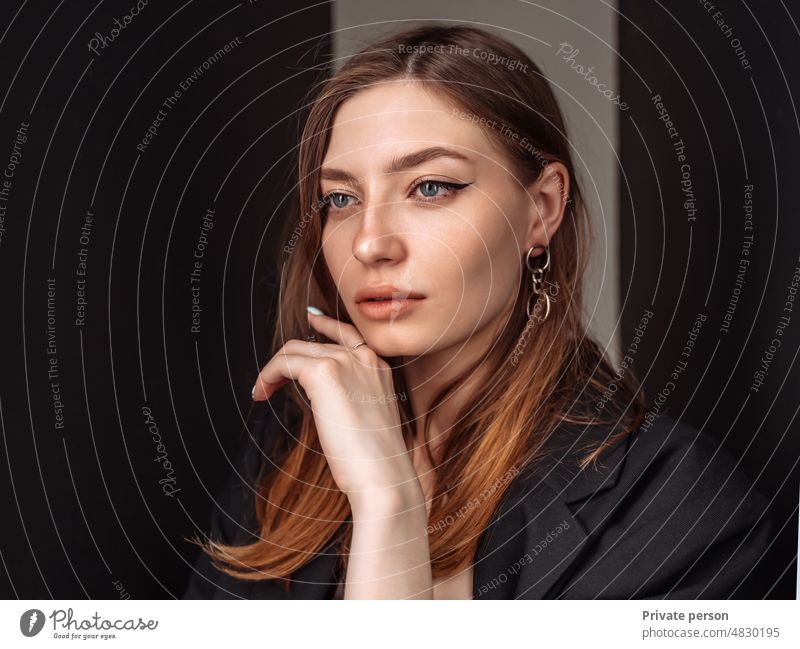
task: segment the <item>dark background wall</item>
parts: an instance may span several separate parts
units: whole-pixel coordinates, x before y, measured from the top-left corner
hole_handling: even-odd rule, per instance
[[[206,527],[212,498],[230,469],[228,457],[240,439],[251,402],[250,393],[270,336],[273,250],[293,170],[298,106],[318,75],[311,67],[328,59],[329,8],[295,1],[292,15],[270,2],[150,2],[104,47],[88,48],[97,31],[107,39],[137,1],[96,3],[29,3],[21,10],[11,2],[0,5],[3,30],[0,99],[0,171],[15,163],[5,197],[0,245],[2,323],[0,389],[0,505],[2,509],[0,597],[117,598],[120,583],[132,598],[162,598],[180,594],[196,549],[182,538]]]
[[[98,4],[42,2],[0,5],[0,76],[0,298],[3,310],[0,344],[0,598],[117,598],[120,585],[132,598],[167,598],[180,595],[196,550],[182,539],[203,528],[249,414],[249,393],[271,334],[275,253],[291,193],[299,107],[330,54],[330,6],[311,3],[223,2],[149,3],[111,40],[112,30],[137,3],[129,0]],[[644,380],[654,411],[670,413],[716,435],[772,501],[783,530],[775,545],[775,597],[794,597],[798,494],[797,357],[800,313],[782,311],[800,262],[796,194],[798,128],[796,67],[792,61],[799,17],[781,4],[718,2],[713,12],[692,1],[665,4],[620,0],[618,26],[621,95],[632,108],[620,116],[623,355],[637,341],[633,369]],[[756,392],[753,382],[774,337],[781,341]],[[672,138],[652,96],[659,95],[678,135]],[[737,37],[751,69],[745,69],[731,44]],[[751,213],[745,214],[745,186],[752,185]],[[671,390],[670,373],[681,368]]]
[[[800,201],[796,190],[800,169],[799,78],[796,53],[799,15],[797,3],[708,3],[622,0],[619,5],[620,78],[623,98],[632,106],[620,123],[622,168],[620,177],[624,339],[629,343],[641,337],[633,361],[651,399],[651,409],[676,416],[715,435],[740,461],[759,489],[774,498],[773,505],[783,530],[774,547],[779,579],[772,596],[794,597],[796,565],[800,435],[797,355],[800,341]],[[653,314],[648,323],[641,320],[648,310]]]

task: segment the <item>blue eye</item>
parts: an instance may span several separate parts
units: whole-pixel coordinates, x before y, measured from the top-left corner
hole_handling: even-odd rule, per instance
[[[347,199],[354,198],[346,194],[341,193],[337,192],[332,192],[324,197],[323,200],[326,205],[333,205],[337,209],[342,209],[348,206]]]
[[[428,179],[419,182],[411,188],[411,195],[415,196],[420,202],[427,203],[433,203],[445,199],[471,184],[472,183],[457,183]],[[342,210],[352,206],[355,203],[350,203],[349,200],[357,201],[356,197],[340,192],[331,192],[322,197],[321,202],[323,209],[323,214],[327,214],[328,209],[332,206],[334,210]],[[421,194],[417,194],[417,190],[420,190]]]
[[[423,195],[427,197],[433,197],[437,195],[441,185],[433,181],[425,181],[419,185],[419,187]]]
[[[456,183],[432,180],[423,180],[414,187],[414,190],[421,190],[421,197],[424,202],[432,202],[446,197],[462,189],[472,183]],[[447,193],[440,193],[441,188],[449,191]]]

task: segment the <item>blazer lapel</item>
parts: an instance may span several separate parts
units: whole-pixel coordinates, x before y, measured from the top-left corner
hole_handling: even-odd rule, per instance
[[[548,450],[540,460],[524,470],[512,480],[488,526],[482,533],[473,566],[473,599],[545,599],[557,597],[561,586],[570,576],[570,568],[588,548],[588,544],[600,530],[587,530],[573,513],[583,501],[616,485],[624,462],[629,443],[629,436],[602,452],[597,469],[590,466],[582,471],[578,463],[587,445],[601,443],[607,439],[609,427],[596,425],[587,427],[563,424],[554,430],[547,444]],[[297,599],[330,599],[338,583],[336,574],[339,533],[326,549],[293,574],[290,597]]]
[[[599,425],[584,427],[563,423],[552,434],[547,444],[548,450],[539,461],[514,478],[490,524],[483,533],[474,564],[473,599],[543,599],[555,597],[570,574],[569,569],[588,548],[589,542],[599,530],[587,530],[574,514],[579,502],[616,485],[628,446],[628,436],[603,452],[597,469],[590,466],[581,472],[578,462],[584,453],[586,444],[603,442],[607,437],[608,427]]]

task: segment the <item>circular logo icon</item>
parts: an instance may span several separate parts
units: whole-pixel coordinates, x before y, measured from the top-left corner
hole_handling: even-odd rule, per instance
[[[43,628],[45,621],[45,617],[43,612],[37,609],[30,609],[22,614],[20,621],[20,629],[23,635],[27,637],[31,637],[37,635]]]

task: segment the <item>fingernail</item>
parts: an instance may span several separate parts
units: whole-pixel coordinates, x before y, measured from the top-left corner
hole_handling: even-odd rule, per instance
[[[257,386],[254,385],[251,391],[251,398],[254,400],[255,387]]]
[[[321,316],[325,314],[319,309],[313,306],[307,306],[307,311],[312,314]]]

